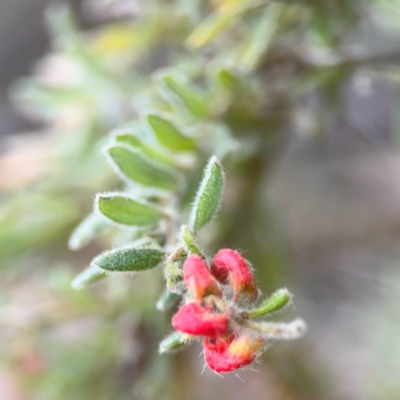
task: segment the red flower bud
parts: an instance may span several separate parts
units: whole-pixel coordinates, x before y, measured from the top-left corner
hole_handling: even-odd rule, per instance
[[[211,268],[211,272],[218,281],[222,283],[226,283],[229,280],[232,286],[234,294],[234,298],[237,299],[240,295],[244,293],[248,295],[254,300],[258,294],[253,275],[251,270],[245,259],[236,251],[231,249],[221,249],[215,256],[212,262]]]
[[[215,313],[212,307],[202,306],[198,303],[192,302],[181,307],[172,319],[172,325],[177,331],[193,335],[206,336],[218,336],[226,334],[229,328],[228,323],[229,319],[228,315]]]
[[[205,296],[212,294],[220,296],[222,295],[222,293],[218,283],[214,277],[211,274],[206,263],[200,256],[196,255],[191,255],[186,261],[184,265],[184,278],[186,285],[194,294],[197,301],[201,301]]]
[[[261,337],[253,338],[248,334],[242,334],[241,336],[233,335],[227,338],[205,338],[203,343],[205,359],[207,364],[212,371],[219,373],[223,373],[230,372],[250,364],[256,359],[258,353],[261,349],[263,344],[263,340]]]

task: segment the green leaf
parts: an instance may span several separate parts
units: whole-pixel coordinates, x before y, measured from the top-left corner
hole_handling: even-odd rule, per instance
[[[226,89],[230,91],[234,91],[238,89],[239,88],[241,84],[239,79],[233,72],[226,68],[221,68],[217,73],[217,79],[220,84]]]
[[[132,132],[128,132],[124,129],[120,129],[113,132],[113,137],[116,143],[126,145],[132,147],[141,151],[144,155],[150,159],[162,164],[172,167],[175,165],[172,159],[167,155],[157,150],[152,147],[142,139],[139,135]]]
[[[190,138],[183,133],[170,121],[166,118],[156,114],[148,114],[145,118],[152,131],[155,135],[158,141],[164,146],[175,151],[192,151],[196,149],[196,144],[192,138]]]
[[[204,97],[199,92],[199,91],[190,84],[185,77],[177,74],[170,74],[164,73],[157,76],[158,86],[167,99],[173,102],[177,100],[195,117],[202,118],[206,116],[208,112],[207,102]]]
[[[56,115],[63,114],[67,108],[73,106],[85,108],[90,105],[91,101],[86,93],[80,88],[54,88],[35,81],[29,78],[21,78],[12,85],[10,94],[12,99],[24,110],[41,116],[54,117]]]
[[[50,4],[45,13],[47,26],[53,39],[53,40],[57,40],[60,45],[60,41],[64,46],[72,47],[78,40],[78,29],[73,13],[72,9],[70,5],[64,2],[59,2]]]
[[[157,302],[156,306],[158,310],[163,311],[167,311],[171,309],[176,305],[178,300],[180,297],[179,295],[173,292],[172,292],[166,288]]]
[[[221,166],[216,157],[212,157],[208,163],[204,171],[203,179],[198,190],[192,209],[189,221],[189,228],[195,232],[209,222],[216,213],[218,209],[220,200],[222,194],[224,181],[224,174]]]
[[[193,49],[197,49],[204,46],[209,42],[213,40],[220,34],[224,31],[228,29],[231,24],[235,21],[235,14],[231,13],[226,13],[222,14],[218,13],[213,13],[207,18],[203,21],[197,27],[190,35],[186,40],[186,44]]]
[[[110,220],[120,224],[132,226],[144,226],[155,225],[162,216],[161,211],[155,207],[145,203],[136,200],[130,197],[124,196],[117,193],[106,193],[104,194],[99,194],[96,199],[95,205],[97,210],[104,216]]]
[[[246,321],[245,325],[249,328],[257,332],[262,334],[266,339],[283,340],[287,340],[296,339],[302,336],[306,333],[307,327],[306,323],[301,319],[297,319],[288,323],[264,322]]]
[[[272,313],[279,310],[283,308],[290,303],[292,298],[292,294],[285,288],[278,290],[274,293],[267,299],[256,309],[248,312],[247,315],[250,318],[261,316]]]
[[[188,335],[183,334],[178,332],[173,332],[168,336],[164,339],[161,342],[159,346],[159,353],[162,354],[178,350],[182,348],[187,344],[188,340]]]
[[[140,271],[145,271],[156,267],[163,261],[165,254],[163,251],[157,248],[144,248],[132,247],[130,248],[121,248],[104,252],[93,260],[91,264],[108,271],[112,272],[115,271],[121,272]]]
[[[122,145],[115,145],[105,149],[106,154],[111,165],[126,178],[141,185],[149,187],[154,187],[165,190],[174,190],[177,185],[177,181],[172,173],[163,168],[161,165],[158,165],[139,153],[140,152]]]
[[[109,227],[109,223],[96,213],[91,213],[79,224],[72,234],[69,241],[68,245],[71,250],[78,250],[82,248],[88,244],[93,238],[104,230]]]
[[[79,274],[73,281],[71,285],[73,288],[77,289],[81,289],[92,283],[96,282],[103,279],[107,276],[106,271],[102,270],[95,265],[91,265]]]
[[[275,3],[271,3],[266,9],[263,15],[261,15],[259,23],[256,26],[254,30],[242,44],[237,63],[238,67],[246,71],[250,71],[258,66],[263,56],[267,53],[271,46],[274,38],[281,26],[281,17],[282,13],[285,9],[281,4]]]
[[[240,15],[254,8],[258,8],[260,4],[257,2],[249,0],[245,1],[241,0],[242,1],[226,1],[217,6],[214,12],[202,21],[189,36],[186,40],[186,43],[190,48],[195,49],[201,48],[210,42],[216,39],[221,35],[230,30],[231,26],[240,19]]]
[[[185,225],[184,224],[181,228],[181,237],[186,251],[189,255],[194,254],[196,254],[204,258],[205,258],[200,248],[196,242],[195,238],[193,234],[189,228]]]
[[[164,271],[166,280],[167,286],[168,291],[179,295],[183,293],[185,289],[185,286],[183,282],[183,265],[184,259],[179,259],[177,260],[167,260]]]

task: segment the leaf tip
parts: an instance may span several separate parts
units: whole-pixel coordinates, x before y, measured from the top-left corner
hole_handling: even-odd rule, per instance
[[[216,156],[212,156],[209,160],[204,170],[203,177],[196,195],[193,205],[189,220],[189,228],[195,232],[209,222],[215,215],[218,211],[220,204],[225,178],[221,163]]]

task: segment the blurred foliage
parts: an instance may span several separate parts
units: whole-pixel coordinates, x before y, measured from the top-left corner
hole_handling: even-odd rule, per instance
[[[183,355],[168,358],[157,354],[158,343],[168,329],[168,320],[154,309],[162,284],[161,271],[150,271],[133,279],[112,277],[85,291],[77,291],[70,286],[74,277],[100,250],[126,244],[137,238],[136,231],[110,227],[96,231],[96,240],[79,253],[73,254],[65,247],[73,228],[89,212],[95,192],[122,188],[100,151],[110,140],[140,150],[175,168],[186,185],[180,194],[180,206],[185,217],[206,159],[213,153],[224,160],[229,177],[221,216],[202,237],[203,244],[214,249],[227,244],[248,250],[248,258],[261,267],[257,275],[264,289],[270,290],[283,282],[287,268],[284,247],[269,209],[262,199],[262,185],[290,132],[321,140],[329,122],[329,115],[340,107],[339,96],[344,84],[351,76],[374,77],[399,82],[400,71],[389,58],[400,49],[399,1],[236,0],[108,1],[94,0],[85,2],[85,9],[98,19],[91,29],[82,31],[67,5],[50,6],[46,17],[53,48],[36,66],[33,76],[16,82],[11,94],[17,108],[46,125],[38,140],[39,145],[28,148],[23,159],[4,159],[1,168],[10,172],[0,195],[0,253],[1,265],[0,334],[1,366],[15,375],[18,399],[188,399],[195,380],[181,365]],[[316,369],[294,350],[290,371],[269,358],[282,385],[293,399],[335,399],[335,391],[322,390],[317,380],[329,382],[329,373]],[[174,149],[154,148],[148,134],[152,121],[157,127],[168,131],[174,145],[189,151],[177,157]],[[30,169],[29,159],[40,159],[41,169],[28,178],[19,180],[19,170]],[[370,31],[386,46],[370,46]],[[170,378],[177,367],[184,376],[184,382]]]

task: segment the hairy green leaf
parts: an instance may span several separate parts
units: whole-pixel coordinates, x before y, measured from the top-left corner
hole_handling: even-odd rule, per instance
[[[283,308],[290,303],[292,298],[292,294],[285,288],[283,288],[278,290],[274,293],[267,299],[256,309],[248,312],[247,314],[249,318],[261,316],[272,313],[279,310]]]
[[[192,209],[189,221],[189,228],[195,232],[209,222],[216,213],[218,209],[219,204],[223,189],[224,179],[224,174],[221,166],[216,157],[212,157],[205,168],[203,178],[197,193]]]
[[[97,196],[95,205],[97,210],[105,217],[114,222],[125,225],[134,226],[148,226],[157,224],[162,215],[160,210],[153,206],[126,196],[115,193],[105,193]]]
[[[157,139],[161,144],[167,148],[177,151],[192,151],[196,149],[196,144],[192,138],[190,138],[183,133],[170,121],[164,117],[156,114],[148,114],[146,117],[147,122],[151,129],[154,133]]]
[[[161,342],[159,346],[159,353],[162,354],[178,350],[184,347],[187,343],[188,342],[187,337],[188,335],[183,334],[179,332],[173,332],[168,336],[164,339]]]
[[[201,250],[197,243],[193,234],[189,228],[185,225],[184,224],[181,228],[181,237],[186,251],[189,255],[192,254],[196,254],[204,258],[203,252]]]
[[[172,159],[167,155],[155,149],[150,145],[146,143],[137,135],[123,130],[119,130],[114,132],[113,136],[116,143],[126,145],[137,149],[141,151],[144,155],[150,159],[162,164],[173,167],[174,163]]]
[[[184,292],[185,288],[183,281],[183,265],[186,258],[186,253],[185,257],[172,260],[169,258],[166,263],[164,270],[166,281],[168,291],[181,295]]]
[[[154,187],[165,190],[171,190],[175,189],[177,185],[177,181],[171,172],[165,169],[160,165],[154,163],[138,151],[121,145],[115,145],[105,149],[107,155],[111,164],[126,178],[141,185],[149,187]]]
[[[101,268],[107,271],[129,272],[132,271],[145,271],[156,267],[163,261],[165,254],[163,251],[157,248],[144,248],[133,247],[129,248],[121,248],[104,252],[93,260],[91,264]]]

